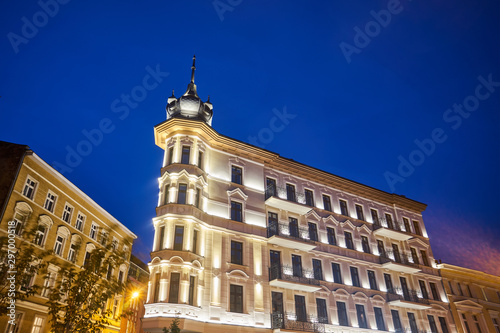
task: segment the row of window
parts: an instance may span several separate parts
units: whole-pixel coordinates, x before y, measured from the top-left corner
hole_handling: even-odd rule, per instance
[[[180,282],[181,274],[177,272],[171,272],[170,275],[168,298],[166,301],[169,303],[179,303],[181,302],[179,298],[180,294]],[[195,305],[196,278],[195,276],[191,275],[189,279],[188,295],[187,304],[191,305]],[[152,302],[156,303],[160,301],[159,297],[160,295],[160,281],[161,273],[156,273],[154,277],[154,289]]]
[[[187,145],[183,145],[181,151],[181,156],[180,163],[183,164],[189,164],[191,151],[191,147]],[[175,163],[174,160],[173,155],[174,151],[174,147],[173,146],[168,148],[167,153],[167,161],[166,161],[168,165]],[[203,166],[203,160],[204,152],[200,150],[198,154],[198,158],[197,165],[200,168],[204,167]]]
[[[378,211],[372,208],[370,210],[373,225],[382,225],[389,228],[408,232],[412,232],[409,219],[405,217],[403,217],[402,227],[397,222],[393,222],[392,214],[388,213],[384,213],[385,219],[379,218]],[[277,194],[276,180],[271,178],[266,178],[266,196],[273,196]],[[286,186],[286,198],[290,201],[297,202],[297,195],[295,185],[287,183]],[[315,207],[313,190],[305,189],[304,194],[304,203],[309,206]],[[333,211],[332,207],[331,196],[324,194],[322,195],[323,203],[323,209],[331,212]],[[347,200],[339,199],[340,214],[350,217]],[[356,216],[358,220],[366,221],[363,206],[359,204],[355,204]],[[418,221],[412,220],[413,228],[413,233],[422,236],[422,232]]]
[[[184,226],[176,225],[174,231],[174,237],[173,250],[177,250],[179,251],[183,250],[184,238]],[[158,251],[166,248],[164,243],[166,234],[166,228],[163,224],[162,226],[160,226],[158,231],[159,235],[157,249]],[[191,252],[198,254],[198,238],[199,231],[196,229],[193,230],[192,247]]]

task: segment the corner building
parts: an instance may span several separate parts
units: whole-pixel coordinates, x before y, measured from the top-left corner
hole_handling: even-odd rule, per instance
[[[213,105],[199,98],[194,80],[195,65],[193,60],[191,81],[185,94],[178,98],[173,95],[168,99],[167,120],[155,127],[155,141],[165,152],[159,185],[157,216],[153,219],[155,234],[149,267],[151,272],[143,326],[145,332],[160,332],[178,316],[182,332],[370,332],[380,331],[403,332],[456,332],[446,296],[433,256],[422,215],[426,205],[398,195],[390,194],[282,157],[276,153],[221,135],[211,128]]]

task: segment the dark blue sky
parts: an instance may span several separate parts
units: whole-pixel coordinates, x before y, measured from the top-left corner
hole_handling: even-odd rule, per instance
[[[49,163],[70,166],[63,174],[139,236],[134,250],[146,262],[154,234],[151,219],[155,215],[162,150],[154,145],[153,126],[165,120],[165,102],[174,88],[177,96],[185,91],[189,79],[192,53],[197,55],[196,81],[199,95],[205,100],[209,94],[214,107],[213,127],[222,134],[247,142],[253,137],[265,148],[318,168],[390,192],[395,192],[428,204],[424,217],[436,258],[500,274],[500,226],[497,209],[500,196],[500,3],[496,1],[317,1],[251,1],[247,0],[187,1],[68,1],[8,1],[3,1],[0,25],[0,96],[0,140],[26,144]],[[269,136],[269,125],[277,110],[292,115],[284,129]],[[85,145],[86,135],[100,126],[104,132],[95,145]],[[79,159],[67,160],[68,149],[86,153]]]

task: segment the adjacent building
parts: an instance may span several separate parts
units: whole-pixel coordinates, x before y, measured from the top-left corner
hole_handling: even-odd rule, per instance
[[[124,297],[125,298],[124,311],[128,311],[129,315],[123,318],[122,318],[120,333],[143,333],[142,326],[142,319],[144,316],[144,305],[146,300],[149,278],[149,267],[133,254],[132,254],[130,258],[130,265],[127,280],[127,288]]]
[[[283,157],[278,154],[225,136],[212,128],[213,107],[210,101],[202,102],[194,82],[195,64],[193,59],[192,75],[186,93],[178,98],[173,95],[167,101],[167,120],[154,127],[155,143],[165,151],[159,179],[159,196],[154,223],[155,233],[149,266],[150,278],[143,322],[145,332],[161,332],[176,317],[180,319],[181,328],[187,332],[371,332],[380,331],[403,332],[456,332],[442,280],[435,262],[422,215],[426,205],[399,195],[392,194],[334,175]]]
[[[42,287],[37,294],[25,300],[16,302],[16,317],[15,324],[9,324],[7,316],[0,317],[0,332],[17,333],[25,332],[38,333],[50,331],[47,302],[49,294],[56,282],[61,265],[73,265],[78,269],[83,266],[85,258],[94,249],[100,247],[107,241],[112,242],[112,248],[124,252],[126,257],[125,262],[108,276],[126,282],[129,266],[129,258],[133,241],[136,237],[131,231],[43,160],[27,146],[0,141],[0,237],[7,237],[9,221],[15,230],[16,249],[22,248],[23,244],[31,243],[38,251],[53,250],[52,255],[47,259],[53,262],[47,266],[48,274],[33,274],[28,281],[18,281],[18,288],[22,291],[24,286],[36,284]],[[109,300],[106,306],[112,311],[111,324],[103,332],[118,332],[120,327],[120,316],[123,305],[123,295],[117,295],[115,299]],[[6,249],[2,249],[2,253],[6,254]]]
[[[479,271],[447,264],[438,264],[441,273],[446,293],[449,300],[451,309],[457,329],[458,333],[500,333],[500,277],[492,275]]]

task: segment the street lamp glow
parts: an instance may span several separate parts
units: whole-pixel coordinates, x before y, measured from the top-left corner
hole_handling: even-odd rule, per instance
[[[138,297],[139,296],[139,292],[135,291],[134,291],[132,295],[132,299],[134,299]]]

